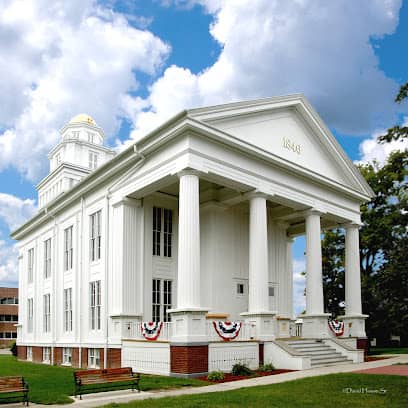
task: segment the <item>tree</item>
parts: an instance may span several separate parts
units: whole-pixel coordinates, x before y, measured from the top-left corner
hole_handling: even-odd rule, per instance
[[[392,152],[384,165],[374,162],[360,166],[360,170],[375,194],[371,201],[360,206],[363,225],[360,231],[360,248],[363,312],[370,315],[366,327],[368,336],[384,340],[389,339],[391,333],[400,334],[403,342],[408,343],[408,264],[407,260],[408,250],[408,195],[407,190],[408,168],[408,150]],[[343,288],[344,276],[343,260],[344,248],[344,231],[340,229],[326,233],[323,242],[323,281],[325,293],[325,307],[328,312],[340,314],[343,310],[344,292]],[[395,127],[388,130],[387,134],[379,138],[379,143],[386,143],[392,140],[398,140],[408,137],[408,127]],[[401,89],[396,101],[399,102],[408,97],[408,82]]]

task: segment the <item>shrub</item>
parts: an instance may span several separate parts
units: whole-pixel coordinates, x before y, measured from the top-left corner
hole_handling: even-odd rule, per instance
[[[242,363],[236,363],[232,368],[231,374],[234,375],[240,375],[244,376],[251,375],[252,373],[252,371],[246,364]]]
[[[215,381],[224,380],[225,377],[223,372],[219,371],[213,371],[208,374],[207,379],[210,381]]]
[[[11,343],[10,341],[9,348],[10,350],[13,355],[13,356],[17,356],[17,350],[16,341],[12,341]]]
[[[268,363],[266,364],[260,365],[259,367],[259,371],[267,372],[271,372],[275,370],[275,368],[272,363]]]

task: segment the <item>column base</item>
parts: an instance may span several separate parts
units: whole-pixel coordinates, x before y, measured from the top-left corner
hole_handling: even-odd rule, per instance
[[[313,314],[298,316],[303,320],[302,329],[302,338],[328,338],[332,337],[329,331],[328,323],[328,319],[332,315],[328,313],[323,313],[321,314]]]
[[[170,339],[172,343],[196,343],[194,342],[202,343],[207,341],[206,326],[206,315],[208,311],[208,308],[186,308],[184,309],[175,309],[169,310],[173,324],[172,334]]]
[[[291,336],[290,329],[290,324],[291,320],[290,318],[282,317],[278,317],[280,316],[276,317],[277,323],[277,332],[276,334],[278,338],[287,338]]]
[[[344,333],[342,337],[349,337],[364,338],[366,337],[365,326],[365,321],[368,317],[368,315],[360,314],[356,314],[354,315],[349,315],[339,316],[339,320],[340,319],[344,321]]]
[[[265,341],[274,340],[276,337],[277,331],[275,315],[276,315],[276,312],[268,311],[262,311],[260,312],[245,312],[240,314],[245,320],[245,322],[249,323],[254,326],[254,336],[256,340]]]

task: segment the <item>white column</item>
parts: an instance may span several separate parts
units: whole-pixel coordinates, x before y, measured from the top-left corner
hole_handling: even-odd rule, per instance
[[[345,292],[346,314],[342,318],[345,324],[344,337],[364,338],[366,337],[365,328],[365,320],[369,315],[362,315],[360,268],[359,239],[359,228],[358,224],[352,223],[345,226],[346,233],[345,238]]]
[[[345,247],[345,291],[346,315],[361,315],[362,310],[361,303],[361,292],[360,269],[359,238],[359,227],[355,224],[350,224],[346,226]]]
[[[255,195],[250,198],[249,259],[249,288],[248,313],[254,313],[265,312],[269,310],[268,297],[268,256],[267,233],[267,219],[266,198],[261,195]]]
[[[293,319],[293,244],[294,240],[292,237],[288,237],[286,241],[286,272],[288,276],[288,291],[287,295],[288,299],[288,317]]]
[[[306,214],[306,314],[309,315],[323,314],[324,310],[322,272],[322,262],[321,239],[320,213],[316,211],[311,211]]]
[[[200,307],[200,227],[199,204],[199,179],[198,175],[192,172],[184,172],[180,174],[179,197],[179,225],[178,248],[178,280],[177,303],[177,309],[194,308]]]

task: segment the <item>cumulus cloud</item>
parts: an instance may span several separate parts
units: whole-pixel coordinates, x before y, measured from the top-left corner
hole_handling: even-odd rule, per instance
[[[382,144],[378,143],[377,139],[380,135],[384,135],[387,131],[383,130],[381,131],[377,131],[372,134],[371,138],[366,139],[360,144],[359,148],[361,160],[356,163],[366,163],[375,161],[382,165],[384,164],[391,152],[396,150],[401,151],[408,149],[408,139],[403,139]],[[402,126],[408,126],[408,117],[406,117]]]
[[[34,200],[28,199],[22,199],[13,195],[2,193],[0,193],[0,221],[6,225],[9,231],[13,230],[33,216],[37,210]],[[0,240],[0,286],[17,285],[18,275],[18,251],[17,244],[11,242],[7,240],[1,239]],[[0,238],[2,231],[0,229]]]
[[[5,240],[0,240],[0,257],[1,261],[0,266],[0,286],[17,286],[18,278],[18,251],[17,244],[8,244]]]
[[[13,195],[2,193],[0,193],[0,219],[6,224],[10,231],[14,230],[16,228],[22,224],[30,218],[36,213],[37,209],[36,205],[34,200],[28,199],[22,199]]]
[[[67,2],[38,0],[27,2],[18,0],[0,1],[0,54],[4,60],[0,67],[0,129],[4,129],[0,136],[0,171],[8,166],[14,166],[28,179],[35,180],[44,175],[47,167],[47,153],[58,141],[58,129],[77,113],[84,112],[91,114],[109,135],[119,127],[119,116],[123,113],[120,107],[123,96],[138,88],[138,71],[153,76],[162,64],[170,51],[170,46],[148,31],[132,27],[124,16],[102,7],[92,0],[71,0]]]
[[[306,306],[306,299],[304,294],[306,285],[306,279],[304,275],[302,275],[306,268],[306,264],[305,259],[293,259],[293,289],[294,309],[295,317],[301,313],[305,310]]]
[[[188,6],[200,3],[214,19],[209,31],[222,48],[218,61],[196,76],[187,69],[170,66],[152,87],[146,101],[150,108],[133,112],[135,129],[131,136],[132,140],[138,138],[182,107],[189,107],[276,95],[303,92],[310,100],[329,125],[344,134],[369,134],[375,126],[388,126],[395,118],[396,109],[407,109],[394,104],[393,98],[399,86],[378,68],[379,62],[370,40],[393,33],[397,26],[401,0],[377,1],[368,0],[350,3],[339,0],[328,2],[324,0],[283,2],[278,0],[201,1],[183,0],[167,0],[165,5]],[[181,91],[176,84],[182,84]]]

